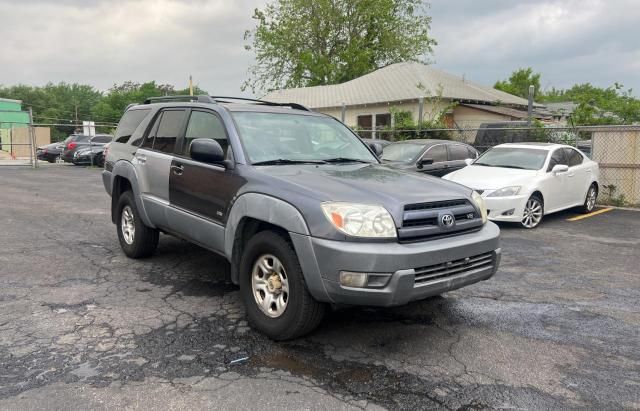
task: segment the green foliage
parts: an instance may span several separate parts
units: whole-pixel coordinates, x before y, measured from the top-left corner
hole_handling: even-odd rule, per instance
[[[427,6],[420,0],[274,0],[261,10],[256,8],[253,17],[258,23],[254,29],[245,33],[245,40],[251,43],[244,48],[255,52],[255,64],[248,69],[250,77],[242,86],[242,90],[265,91],[281,88],[301,87],[341,83],[361,76],[382,67],[396,62],[420,60],[421,56],[431,52],[435,42],[429,35],[431,18],[425,14]]]
[[[494,88],[523,98],[528,98],[529,92],[529,86],[532,85],[535,87],[535,93],[539,95],[540,89],[540,81],[541,73],[534,73],[532,67],[521,68],[513,72],[512,73],[508,80],[498,81],[495,83]]]
[[[150,97],[169,95],[190,94],[188,89],[177,90],[171,85],[159,85],[152,81],[144,83],[127,82],[114,86],[104,93],[99,91],[88,85],[61,83],[57,84],[49,83],[42,87],[19,85],[8,87],[0,87],[0,97],[19,100],[23,100],[23,107],[32,106],[34,114],[34,122],[41,124],[59,124],[51,127],[52,141],[60,141],[75,131],[77,125],[76,120],[80,123],[84,120],[91,120],[103,125],[96,128],[98,132],[112,133],[124,110],[130,103],[139,103]],[[203,90],[194,86],[194,94],[208,94]]]

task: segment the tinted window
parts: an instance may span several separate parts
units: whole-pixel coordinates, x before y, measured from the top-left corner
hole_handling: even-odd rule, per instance
[[[149,112],[148,108],[147,110],[130,110],[126,112],[123,116],[120,121],[114,137],[115,141],[122,143],[126,143],[139,125]]]
[[[113,140],[111,136],[97,136],[91,139],[91,141],[95,143],[107,143]]]
[[[582,164],[583,160],[583,156],[577,151],[573,149],[569,148],[565,148],[564,151],[565,151],[565,155],[567,159],[568,166],[571,167]]]
[[[429,158],[433,159],[434,163],[447,161],[447,154],[446,145],[440,144],[429,148],[422,158],[425,159]]]
[[[398,161],[409,162],[417,158],[418,155],[422,152],[424,148],[424,144],[408,143],[394,143],[384,147],[383,152],[382,159],[390,161]]]
[[[469,157],[469,151],[466,146],[465,146],[458,144],[451,144],[453,145],[449,145],[449,160],[455,161],[456,160],[464,160],[468,158],[475,158],[475,156],[473,157]]]
[[[554,166],[559,164],[564,165],[568,165],[566,159],[565,154],[563,149],[558,149],[553,152],[553,153],[551,157],[547,171],[548,171],[552,170]]]
[[[216,140],[226,153],[228,146],[228,142],[225,130],[221,120],[218,116],[212,113],[199,111],[193,111],[190,116],[185,136],[185,141],[183,145],[182,152],[185,155],[189,156],[189,147],[192,140],[196,138],[207,138]]]
[[[163,112],[158,125],[153,144],[153,149],[159,151],[167,153],[173,153],[177,139],[181,131],[186,114],[185,110],[169,110]]]

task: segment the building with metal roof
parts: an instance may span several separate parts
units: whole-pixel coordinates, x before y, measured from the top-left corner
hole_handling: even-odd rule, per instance
[[[527,100],[490,87],[484,86],[424,64],[415,62],[405,62],[390,65],[363,76],[341,84],[276,90],[265,95],[262,99],[275,102],[294,102],[341,119],[348,125],[365,129],[392,125],[391,110],[410,111],[414,121],[431,119],[454,101],[457,105],[447,112],[443,120],[449,127],[474,128],[485,122],[509,121],[526,118]]]

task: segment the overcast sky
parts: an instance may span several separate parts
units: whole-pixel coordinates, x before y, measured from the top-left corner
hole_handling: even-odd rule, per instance
[[[23,83],[37,85],[59,81],[89,83],[102,90],[108,89],[112,84],[130,80],[141,82],[151,80],[186,87],[189,73],[193,75],[196,83],[213,94],[240,94],[240,87],[252,58],[243,48],[243,32],[254,24],[251,18],[254,8],[264,6],[263,0],[0,0],[0,85]],[[430,58],[437,67],[489,86],[499,79],[506,78],[514,68],[529,66],[542,73],[542,87],[568,87],[577,82],[589,82],[606,87],[616,81],[634,89],[635,96],[640,92],[640,0],[433,0],[429,12],[433,17],[432,34],[439,44]]]

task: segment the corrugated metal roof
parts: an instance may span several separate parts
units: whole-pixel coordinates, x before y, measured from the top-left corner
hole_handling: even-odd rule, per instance
[[[415,100],[421,96],[430,97],[436,96],[441,88],[442,97],[447,99],[523,106],[527,106],[527,100],[492,88],[480,85],[421,63],[413,62],[405,62],[390,65],[358,78],[341,84],[322,86],[276,90],[264,96],[264,100],[279,102],[295,102],[311,108],[341,107],[344,102],[347,106],[369,104]]]

